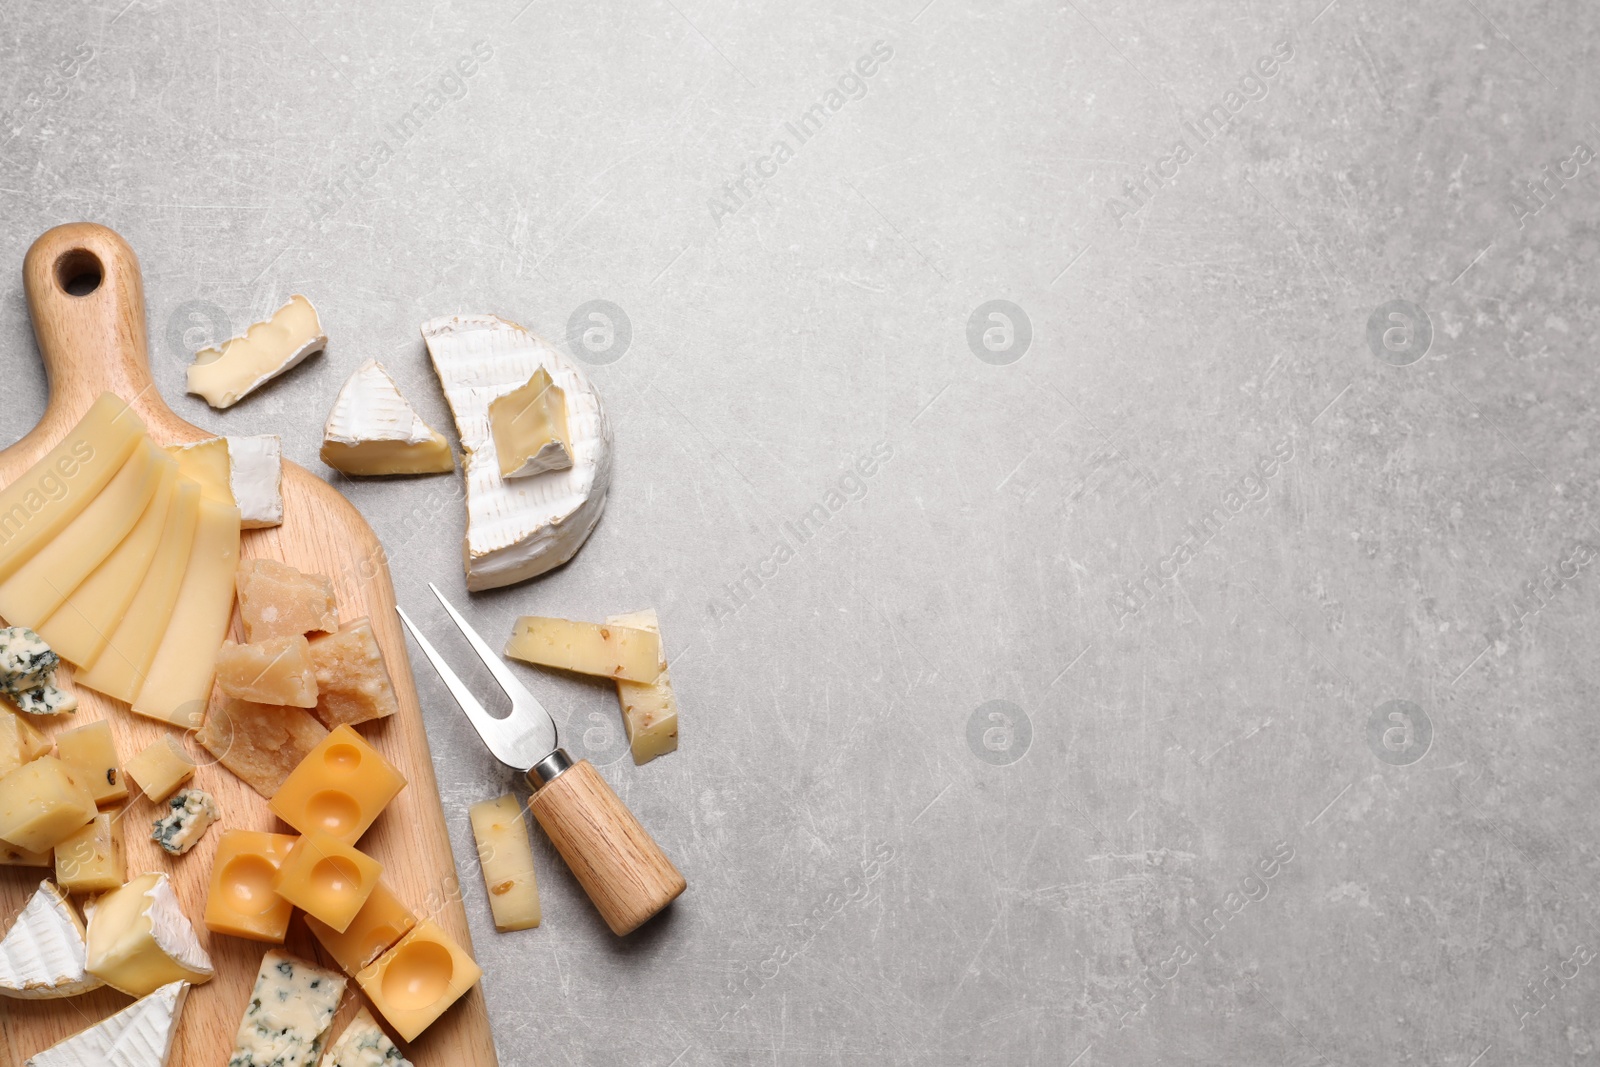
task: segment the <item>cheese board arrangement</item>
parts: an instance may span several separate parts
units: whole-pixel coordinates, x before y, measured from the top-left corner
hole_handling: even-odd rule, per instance
[[[480,877],[498,937],[539,926],[541,917],[526,811],[530,811],[616,935],[630,933],[685,891],[685,879],[594,769],[557,748],[554,722],[436,588],[440,603],[515,703],[512,719],[490,719],[408,616],[404,621],[494,755],[527,772],[534,798],[487,797],[468,812],[478,852],[471,874],[457,875],[383,547],[357,511],[325,480],[285,459],[278,437],[213,435],[177,417],[162,401],[147,367],[143,287],[135,253],[109,228],[75,223],[46,232],[26,254],[23,283],[51,390],[43,420],[0,458],[0,1060],[39,1067],[69,1064],[337,1067],[496,1063],[465,907]],[[462,562],[469,591],[518,583],[570,561],[598,522],[610,486],[611,434],[598,393],[575,363],[515,323],[487,314],[429,320],[420,331],[459,432],[468,519]],[[519,618],[504,652],[529,664],[612,679],[636,765],[677,749],[678,713],[657,616],[649,608],[596,621]],[[349,476],[456,475],[450,442],[421,419],[381,364],[364,361],[333,398],[319,456]],[[224,410],[328,346],[314,304],[296,294],[266,321],[195,358],[187,387]]]

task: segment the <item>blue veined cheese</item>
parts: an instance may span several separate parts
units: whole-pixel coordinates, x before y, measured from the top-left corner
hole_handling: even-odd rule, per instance
[[[169,799],[166,813],[154,821],[151,838],[171,855],[180,855],[188,851],[199,840],[211,823],[220,818],[220,810],[214,798],[207,792],[197,789],[182,789]]]
[[[33,630],[19,626],[0,628],[0,692],[15,694],[49,683],[60,662],[58,654]]]
[[[18,692],[7,692],[6,696],[24,713],[43,716],[61,714],[77,711],[78,703],[75,696],[47,682]]]
[[[319,1067],[414,1067],[378,1025],[369,1011],[363,1006],[338,1038],[329,1048]]]
[[[252,993],[238,1031],[229,1067],[314,1067],[346,985],[344,976],[278,950],[265,953]]]

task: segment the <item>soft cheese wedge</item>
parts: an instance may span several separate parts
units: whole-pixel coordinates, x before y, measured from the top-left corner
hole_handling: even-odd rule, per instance
[[[451,472],[455,464],[447,441],[420,418],[381,364],[370,359],[358,367],[342,387],[326,420],[321,457],[327,465],[348,474],[362,476]]]
[[[572,464],[564,391],[554,385],[546,369],[541,366],[525,385],[491,401],[489,408],[490,423],[502,476],[508,478],[525,477],[549,471],[570,468]]]
[[[363,1006],[340,1035],[327,1050],[318,1067],[413,1067],[378,1025],[369,1011]]]
[[[170,1059],[178,1028],[178,1020],[190,986],[187,982],[178,981],[167,984],[102,1022],[76,1034],[27,1060],[25,1067],[165,1067]]]
[[[467,588],[474,591],[509,585],[545,572],[571,559],[596,526],[606,502],[611,470],[611,431],[598,393],[577,365],[551,345],[516,324],[489,314],[432,319],[420,327],[432,362],[451,407],[463,448],[468,520],[463,549]],[[542,367],[564,395],[572,466],[529,478],[503,478],[490,418],[490,405],[497,397],[526,385]]]
[[[309,356],[324,349],[327,341],[314,307],[304,296],[296,294],[268,320],[252,325],[243,336],[231,339],[220,347],[201,350],[187,372],[187,392],[202,396],[212,407],[220,409],[230,407],[271,379],[293,368]]]
[[[346,986],[346,977],[279,950],[270,950],[263,957],[250,998],[236,1036],[230,1067],[316,1067],[318,1056]]]
[[[87,918],[88,972],[126,994],[143,997],[166,983],[182,980],[197,984],[210,980],[213,973],[212,961],[197,940],[190,922],[182,911],[165,872],[147,873],[90,902],[85,908]]]
[[[86,970],[87,956],[85,926],[62,891],[51,881],[43,881],[0,942],[0,995],[24,999],[48,999],[74,996],[100,987],[104,983]]]

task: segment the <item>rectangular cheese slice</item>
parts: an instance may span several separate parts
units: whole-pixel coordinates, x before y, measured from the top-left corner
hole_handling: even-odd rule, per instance
[[[678,746],[678,708],[663,647],[661,654],[659,675],[653,682],[643,683],[618,679],[615,683],[634,762],[639,766],[656,757],[676,750]],[[608,623],[645,630],[659,635],[659,620],[653,608],[637,612],[608,617]]]
[[[179,593],[198,526],[201,492],[197,483],[180,478],[157,551],[132,601],[89,669],[76,673],[75,682],[130,704],[149,669],[172,614]]]
[[[214,409],[230,407],[271,379],[283,373],[326,346],[326,341],[315,309],[303,295],[295,294],[268,320],[252,325],[242,337],[233,338],[220,347],[201,350],[187,372],[187,392],[202,396]]]
[[[513,793],[471,805],[469,815],[493,918],[497,929],[505,931],[537,927],[541,920],[541,910],[528,831],[521,803]]]
[[[174,464],[163,468],[157,488],[137,523],[107,559],[98,566],[36,630],[64,658],[82,669],[91,666],[128,608],[153,561],[173,510],[178,484],[178,467]]]
[[[4,579],[66,527],[102,491],[145,435],[144,423],[119,399],[108,392],[97,399],[83,418],[55,448],[0,492],[0,579]]]
[[[161,481],[162,471],[173,462],[152,442],[144,438],[97,497],[87,505],[79,515],[0,584],[0,614],[12,625],[36,626],[55,611],[73,590],[111,555],[137,523]]]
[[[198,728],[203,720],[214,679],[216,655],[231,621],[234,595],[234,576],[238,563],[240,521],[238,509],[202,499],[194,542],[179,594],[156,655],[132,705],[133,712],[188,729]]]
[[[505,651],[507,655],[536,665],[559,668],[591,675],[640,682],[653,682],[660,673],[661,652],[658,636],[646,630],[608,624],[599,624],[555,618],[525,616],[517,619]]]

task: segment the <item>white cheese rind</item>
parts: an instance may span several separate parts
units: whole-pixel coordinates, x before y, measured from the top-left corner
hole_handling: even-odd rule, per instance
[[[455,467],[445,438],[426,424],[404,397],[395,381],[376,360],[368,360],[354,371],[337,396],[326,421],[321,456],[329,466],[357,475],[448,472]]]
[[[420,327],[435,369],[453,413],[464,450],[468,527],[463,549],[467,588],[474,591],[509,585],[539,575],[569,560],[593,531],[604,509],[611,475],[612,433],[598,393],[580,368],[555,347],[516,324],[489,314],[432,319]],[[572,467],[508,481],[501,476],[488,411],[492,400],[525,384],[542,365],[566,396]]]
[[[49,880],[43,882],[0,942],[0,995],[22,999],[50,999],[74,996],[100,987],[104,983],[86,971],[87,956],[85,926],[61,890]]]
[[[230,407],[271,379],[284,373],[326,347],[327,340],[314,306],[303,295],[295,294],[268,319],[254,324],[242,335],[231,339],[220,346],[199,351],[187,372],[187,392],[202,396],[212,407],[220,409]]]
[[[177,1023],[190,986],[184,981],[167,984],[102,1022],[76,1034],[28,1059],[24,1067],[167,1067],[178,1029]]]
[[[282,457],[280,436],[276,435],[232,436],[227,438],[230,473],[230,484],[236,505],[241,510],[241,529],[259,529],[281,525],[285,513],[281,492]]]
[[[314,1067],[324,1040],[346,986],[345,976],[274,949],[263,957],[250,1000],[241,1021],[229,1067]]]
[[[212,962],[198,940],[171,887],[167,872],[145,874],[89,902],[85,907],[88,936],[88,968],[115,988],[134,996],[147,995],[163,984],[181,979],[198,983],[208,981],[213,973]]]

